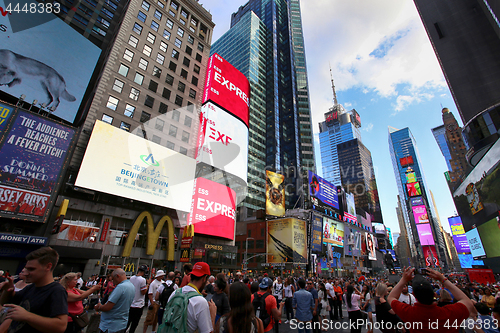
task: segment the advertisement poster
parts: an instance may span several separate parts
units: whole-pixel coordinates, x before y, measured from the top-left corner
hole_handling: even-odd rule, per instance
[[[200,126],[198,134],[198,154],[196,158],[198,163],[204,163],[225,171],[240,178],[245,184],[247,180],[248,146],[248,128],[239,120],[213,103],[209,102],[201,107],[200,116],[204,118],[200,122]]]
[[[100,228],[96,227],[94,223],[85,222],[81,221],[71,221],[65,220],[61,226],[60,231],[57,235],[57,239],[63,240],[74,241],[79,241],[96,242],[97,236],[99,234]]]
[[[329,244],[340,247],[344,247],[344,223],[336,221],[332,219],[324,217],[323,220],[323,242]]]
[[[232,65],[224,59],[219,54],[214,54],[208,59],[207,72],[203,97],[202,104],[209,100],[217,104],[238,118],[239,117],[248,128],[249,124],[250,85],[248,79]]]
[[[449,223],[452,235],[457,252],[458,253],[471,253],[470,249],[461,219],[459,216],[455,217],[448,218]]]
[[[344,212],[344,219],[345,221],[349,220],[354,223],[357,222],[357,218],[356,214],[355,203],[354,194],[350,193],[345,193],[347,207],[347,211]]]
[[[406,185],[407,193],[409,197],[418,196],[422,195],[420,184],[419,182],[414,182],[416,183],[407,183]]]
[[[405,167],[413,164],[414,162],[413,163],[413,158],[412,156],[408,156],[406,157],[400,158],[400,160],[399,160],[402,167]]]
[[[323,228],[323,219],[321,216],[313,215],[312,220],[312,226],[311,247],[311,251],[314,252],[322,252]]]
[[[477,228],[476,228],[466,232],[466,236],[469,244],[470,250],[474,259],[481,259],[486,258],[486,254]]]
[[[426,266],[429,267],[435,267],[440,266],[439,260],[438,257],[435,246],[422,246],[423,253]]]
[[[412,197],[414,198],[410,198],[411,204],[412,207],[416,206],[420,206],[424,205],[424,202],[423,197]]]
[[[54,115],[69,122],[73,122],[101,52],[99,48],[54,14],[45,13],[39,9],[27,14],[13,11],[11,15],[0,15],[0,34],[2,35],[0,57],[4,72],[8,71],[12,75],[4,76],[1,81],[0,90],[16,98],[24,94],[26,102],[31,103],[35,100],[40,104],[45,103],[47,111],[52,108]],[[0,0],[0,7],[6,8],[5,0]],[[10,2],[14,8],[15,3]]]
[[[365,233],[366,243],[367,252],[368,258],[369,260],[376,261],[375,243],[373,237],[373,235],[369,233]]]
[[[190,212],[195,168],[195,160],[184,155],[105,123],[97,119],[76,180],[75,185],[81,187],[169,208],[177,209],[186,212]]]
[[[2,103],[0,103],[0,136],[5,128],[8,121],[12,115],[14,111],[15,107]]]
[[[306,229],[306,225],[305,221],[300,220],[293,218],[282,219],[272,220],[267,222],[268,233],[267,246],[267,262],[270,263],[290,262],[297,263],[307,263],[307,250]]]
[[[284,175],[279,174],[266,170],[266,214],[276,216],[283,216],[285,213],[285,200],[284,179]]]
[[[193,208],[189,218],[189,224],[195,225],[196,234],[210,235],[234,240],[236,210],[236,195],[235,191],[228,187],[204,178],[197,178],[194,185]]]
[[[384,224],[380,223],[372,223],[373,228],[375,233],[380,234],[386,235],[386,228]]]
[[[495,275],[494,275],[492,270],[490,269],[468,269],[466,270],[469,275],[469,279],[472,283],[473,282],[486,285],[488,284],[492,284],[496,282]]]
[[[430,223],[426,223],[428,224],[417,224],[416,226],[421,245],[435,245],[434,240],[432,232]]]
[[[427,211],[425,206],[413,206],[412,209],[415,223],[418,224],[425,223],[430,223]]]
[[[500,256],[500,218],[496,217],[485,223],[477,227],[487,258],[491,258]]]
[[[462,268],[474,268],[471,266],[476,265],[484,265],[484,262],[481,260],[474,260],[472,256],[473,255],[469,253],[467,254],[460,254],[459,252],[458,257],[460,261],[460,264]]]
[[[499,159],[500,153],[500,139],[496,142],[481,159],[475,167],[463,181],[453,194],[453,199],[459,216],[461,217],[464,228],[466,232],[472,229],[473,225],[478,227],[483,224],[498,216],[498,211],[500,211],[500,197],[498,190],[500,187],[500,163]]]
[[[31,113],[19,110],[14,117],[12,127],[6,136],[0,149],[0,212],[10,216],[31,217],[39,221],[41,217],[45,215],[51,195],[55,189],[75,133],[74,129],[68,127]]]
[[[406,173],[407,184],[408,183],[413,183],[417,182],[417,178],[416,177],[415,172],[409,172],[411,173]]]
[[[339,208],[339,204],[337,191],[337,187],[334,185],[315,174],[309,171],[308,175],[309,185],[309,193],[310,199],[313,205],[334,212],[338,212]]]

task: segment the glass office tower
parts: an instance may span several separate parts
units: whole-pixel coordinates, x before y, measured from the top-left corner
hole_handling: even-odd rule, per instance
[[[315,171],[309,97],[305,56],[301,22],[299,0],[282,1],[276,0],[251,0],[231,15],[231,29],[212,45],[211,52],[219,54],[249,78],[251,88],[248,175],[248,196],[239,209],[239,220],[244,220],[255,215],[255,212],[265,208],[265,169],[280,172],[285,175],[286,209],[302,208],[304,204],[306,184],[302,183],[302,176],[308,170]]]

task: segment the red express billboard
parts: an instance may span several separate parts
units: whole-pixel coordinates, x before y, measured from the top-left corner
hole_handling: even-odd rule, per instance
[[[208,61],[207,73],[203,99],[202,104],[210,100],[226,110],[244,122],[247,127],[249,126],[249,110],[250,86],[247,78],[233,66],[217,54],[213,54]]]
[[[233,240],[234,238],[236,211],[235,213],[236,203],[236,195],[235,191],[228,187],[203,178],[197,178],[195,180],[192,204],[192,212],[189,218],[189,224],[195,224],[194,230],[196,234],[201,234],[215,236]]]
[[[71,128],[31,113],[18,110],[13,115],[7,127],[7,131],[0,146],[0,215],[8,217],[41,222],[45,222],[51,197],[58,186],[60,176],[73,142],[75,130]]]

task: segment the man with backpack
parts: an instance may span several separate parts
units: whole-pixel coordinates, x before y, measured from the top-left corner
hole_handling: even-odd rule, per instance
[[[259,285],[260,290],[252,295],[251,299],[254,309],[256,317],[260,318],[262,320],[264,327],[264,331],[268,332],[272,330],[275,321],[277,322],[281,319],[282,315],[282,311],[285,303],[282,301],[279,308],[277,306],[276,298],[271,295],[271,288],[274,282],[268,277],[264,277]]]
[[[185,286],[172,293],[167,303],[163,316],[163,323],[158,329],[157,333],[192,333],[196,331],[200,333],[212,333],[215,326],[215,320],[217,308],[213,301],[207,302],[200,292],[205,286],[210,275],[210,269],[208,264],[204,262],[199,262],[194,265],[190,275],[190,282]]]
[[[178,287],[173,281],[175,278],[175,273],[173,272],[168,273],[166,281],[160,285],[155,296],[155,300],[160,304],[160,308],[158,311],[158,325],[162,324],[164,310],[171,295]]]
[[[155,280],[151,282],[148,292],[148,309],[147,313],[146,318],[143,325],[143,332],[146,333],[148,326],[152,325],[152,333],[156,333],[156,326],[158,321],[157,314],[160,307],[160,304],[155,301],[154,298],[156,295],[158,289],[162,284],[162,280],[166,273],[162,270],[158,270],[155,276]]]

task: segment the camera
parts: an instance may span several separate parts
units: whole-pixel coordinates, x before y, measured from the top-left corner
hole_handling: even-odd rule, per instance
[[[419,274],[424,275],[428,275],[428,272],[426,268],[421,268],[418,270]]]

